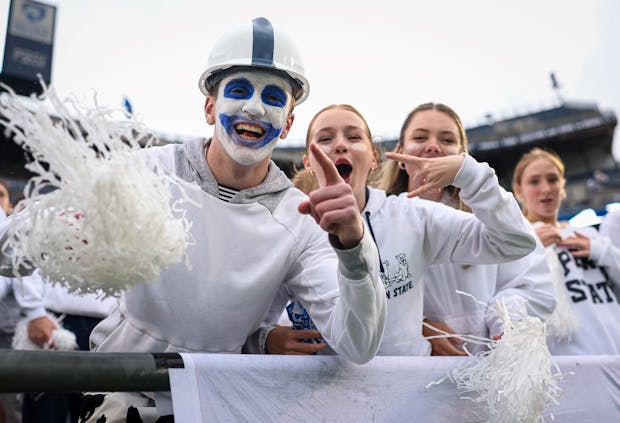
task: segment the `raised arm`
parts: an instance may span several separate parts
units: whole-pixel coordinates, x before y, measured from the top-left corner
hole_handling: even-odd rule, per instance
[[[320,188],[310,194],[308,201],[302,203],[299,208],[301,213],[310,214],[323,230],[330,234],[329,238],[338,261],[328,258],[332,253],[317,246],[324,243],[324,234],[317,227],[307,229],[312,232],[310,244],[300,255],[295,271],[288,283],[292,293],[308,311],[314,322],[328,344],[340,355],[357,363],[365,363],[375,356],[381,342],[385,321],[387,307],[383,285],[379,278],[379,261],[375,244],[364,227],[354,195],[349,185],[342,180],[333,164],[316,145],[311,145],[311,153],[315,155],[320,165],[319,176]],[[339,283],[333,283],[336,276]]]
[[[309,199],[300,204],[299,211],[303,214],[310,214],[320,226],[324,230],[337,239],[340,247],[346,249],[356,246],[362,238],[364,230],[363,221],[360,215],[358,206],[351,187],[342,179],[333,163],[316,144],[310,144],[310,151],[319,165],[316,170],[319,188],[309,194]]]
[[[514,197],[500,186],[494,171],[485,163],[479,163],[470,156],[465,155],[462,163],[450,185],[461,188],[460,197],[472,210],[473,214],[458,211],[442,204],[420,200],[412,208],[417,211],[425,222],[428,240],[425,252],[431,262],[452,262],[464,264],[484,264],[503,263],[521,258],[533,251],[536,247],[535,233],[522,214]],[[436,165],[440,170],[445,168],[444,159],[456,157],[450,156],[434,159],[422,159],[412,156],[404,156],[397,158],[408,163],[412,160],[424,160],[428,168]],[[440,181],[440,185],[446,183],[449,179]],[[427,169],[427,175],[433,171]]]

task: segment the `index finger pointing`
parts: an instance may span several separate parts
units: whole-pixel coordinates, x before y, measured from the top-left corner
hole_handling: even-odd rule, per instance
[[[332,185],[339,183],[344,181],[340,176],[335,166],[329,158],[321,149],[319,146],[313,143],[314,144],[310,144],[310,152],[314,157],[320,168],[320,172],[317,172],[317,176],[321,174],[323,175],[323,178],[318,177],[320,187]]]

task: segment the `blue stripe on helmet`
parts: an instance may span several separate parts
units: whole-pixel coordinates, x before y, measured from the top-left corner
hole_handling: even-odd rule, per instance
[[[263,17],[252,19],[253,27],[253,40],[252,65],[271,67],[275,67],[273,62],[274,42],[274,36],[272,24],[269,20]]]

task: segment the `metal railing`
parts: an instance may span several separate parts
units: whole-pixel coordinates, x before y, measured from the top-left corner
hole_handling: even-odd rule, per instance
[[[184,368],[182,359],[178,353],[99,353],[83,351],[71,352],[4,350],[0,349],[0,392],[53,392],[57,393],[80,392],[131,392],[170,391],[168,368]]]

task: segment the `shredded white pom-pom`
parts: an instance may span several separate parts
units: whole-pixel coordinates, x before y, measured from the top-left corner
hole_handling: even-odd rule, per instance
[[[562,274],[561,265],[552,244],[545,248],[546,259],[550,270],[552,284],[554,291],[554,295],[556,302],[556,307],[546,322],[548,334],[560,342],[571,341],[575,333],[579,326],[579,323],[571,308],[569,301],[568,294]],[[542,221],[537,221],[532,224],[533,228],[537,228],[545,225]]]
[[[18,350],[38,350],[40,349],[47,350],[51,349],[49,345],[54,345],[54,350],[63,351],[71,351],[77,349],[78,347],[75,334],[72,332],[63,328],[60,321],[52,314],[46,315],[55,323],[57,328],[52,332],[51,339],[42,347],[40,347],[31,341],[28,335],[28,320],[24,318],[17,323],[12,343],[12,348]]]
[[[547,347],[545,325],[539,318],[521,315],[517,321],[512,320],[504,302],[497,301],[497,309],[506,331],[500,340],[490,342],[490,350],[475,355],[476,361],[474,365],[466,364],[451,371],[448,378],[454,382],[462,396],[475,402],[486,403],[488,407],[488,422],[507,423],[520,422],[531,423],[543,421],[542,412],[546,407],[557,403],[560,392],[558,383],[562,376],[560,370],[552,361]]]
[[[186,202],[181,180],[164,172],[159,166],[146,163],[137,151],[141,142],[151,143],[155,138],[136,120],[120,119],[119,111],[97,106],[87,108],[72,98],[60,100],[51,88],[44,87],[45,93],[31,105],[11,92],[0,97],[0,120],[7,129],[15,134],[14,140],[32,154],[33,160],[25,166],[35,174],[27,186],[25,200],[20,205],[21,212],[14,215],[3,250],[12,252],[14,269],[33,266],[39,268],[43,276],[55,283],[61,283],[73,292],[113,295],[138,283],[156,279],[164,268],[183,259],[189,240],[189,223],[175,201],[171,201],[170,189],[174,186]]]
[[[553,247],[547,247],[546,252],[547,260],[550,270],[556,303],[556,307],[551,315],[546,321],[549,335],[561,341],[571,341],[578,327],[578,321],[570,306],[567,290],[565,286],[560,263]]]

